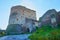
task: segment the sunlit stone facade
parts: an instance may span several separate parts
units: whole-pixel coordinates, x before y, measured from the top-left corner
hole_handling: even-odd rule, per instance
[[[36,18],[36,11],[29,9],[23,6],[17,5],[19,6],[13,6],[11,9],[11,11],[9,19],[9,24],[7,25],[14,24],[18,24],[25,28],[27,28],[27,31],[28,29],[30,33],[35,27],[35,24],[36,20],[35,22]]]

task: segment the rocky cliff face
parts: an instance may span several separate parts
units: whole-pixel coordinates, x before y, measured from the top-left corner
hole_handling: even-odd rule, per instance
[[[55,9],[51,9],[47,11],[40,19],[41,25],[48,25],[55,26],[55,28],[58,24],[60,19],[59,14]]]

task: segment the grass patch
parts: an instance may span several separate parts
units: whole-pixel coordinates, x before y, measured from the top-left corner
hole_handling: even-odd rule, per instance
[[[42,26],[42,27],[37,29],[36,32],[32,33],[32,35],[28,37],[32,40],[60,40],[60,28],[53,28],[50,26]]]

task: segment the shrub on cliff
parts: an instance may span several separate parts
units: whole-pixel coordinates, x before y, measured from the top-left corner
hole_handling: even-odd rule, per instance
[[[50,27],[52,26],[43,26],[37,30],[35,30],[37,31],[33,33],[29,38],[32,40],[60,40],[60,29],[52,28]]]

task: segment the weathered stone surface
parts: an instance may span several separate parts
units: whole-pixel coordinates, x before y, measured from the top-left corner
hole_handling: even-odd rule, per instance
[[[9,24],[6,30],[7,33],[10,34],[18,34],[22,33],[22,26],[18,24],[11,24],[10,26]]]
[[[0,36],[0,40],[30,40],[28,37],[31,35],[29,34],[23,34],[21,35],[12,35],[1,37]]]
[[[14,6],[11,9],[10,17],[9,17],[9,24],[8,25],[11,25],[11,24],[18,24],[21,25],[22,27],[19,28],[19,27],[17,28],[17,26],[14,27],[14,26],[10,26],[10,27],[8,27],[8,30],[10,30],[14,28],[14,32],[15,30],[18,32],[18,30],[20,31],[21,29],[24,29],[22,31],[25,32],[29,30],[30,33],[33,30],[33,24],[32,23],[34,22],[30,20],[30,21],[28,20],[30,22],[26,23],[27,20],[26,20],[26,17],[28,19],[36,20],[36,11],[29,9],[23,6],[20,6],[20,5]],[[36,25],[36,24],[35,24]],[[24,26],[25,25],[25,26]],[[18,30],[17,29],[18,29]],[[20,30],[19,29],[20,29]]]
[[[55,9],[51,9],[49,10],[40,18],[40,22],[41,24],[39,25],[50,25],[56,27],[60,21],[59,22],[60,18],[59,12],[60,13],[59,11],[58,13]]]

